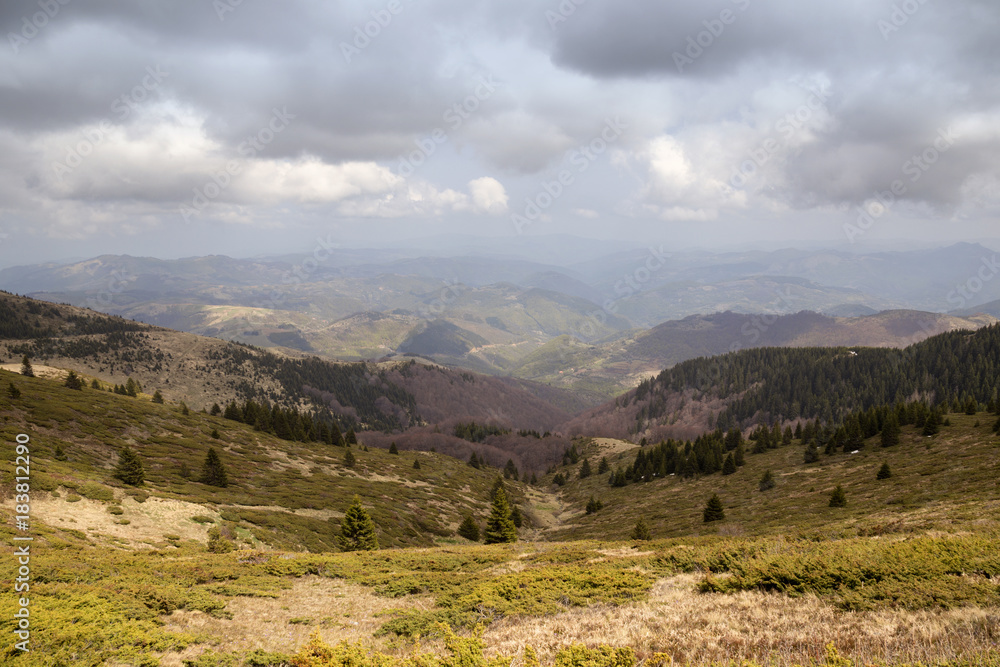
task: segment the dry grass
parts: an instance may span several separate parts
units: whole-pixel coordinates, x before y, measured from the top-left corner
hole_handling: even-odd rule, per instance
[[[525,644],[535,647],[543,663],[551,662],[559,649],[577,641],[593,647],[601,643],[634,647],[639,658],[649,657],[653,652],[663,652],[679,663],[705,664],[715,661],[751,659],[763,664],[785,665],[808,662],[810,658],[822,661],[827,643],[833,642],[841,654],[865,665],[875,661],[942,661],[997,648],[1000,637],[1000,611],[975,608],[924,612],[886,611],[859,613],[840,612],[814,596],[791,598],[783,595],[748,592],[731,595],[695,593],[698,576],[687,574],[658,581],[647,602],[618,607],[604,605],[575,609],[555,616],[527,619],[506,619],[490,626],[483,636],[490,653],[517,654]]]
[[[311,633],[317,630],[324,642],[332,645],[341,641],[360,642],[366,646],[389,654],[404,654],[398,639],[377,639],[372,636],[386,620],[385,612],[402,608],[420,610],[430,609],[433,605],[433,599],[410,596],[401,600],[376,596],[370,589],[340,580],[307,575],[296,581],[291,589],[284,591],[276,598],[239,597],[229,602],[226,610],[232,615],[231,619],[216,618],[204,613],[179,610],[164,618],[166,631],[194,633],[211,637],[211,648],[219,652],[242,651],[259,649],[292,653],[307,642]],[[161,667],[181,667],[183,660],[195,658],[210,646],[199,643],[179,653],[167,653],[161,659]]]

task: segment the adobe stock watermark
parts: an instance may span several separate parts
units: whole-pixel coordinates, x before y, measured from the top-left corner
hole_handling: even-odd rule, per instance
[[[382,33],[405,8],[413,0],[407,0],[406,4],[401,0],[389,0],[385,7],[371,12],[372,20],[355,26],[353,32],[353,39],[349,42],[341,41],[339,47],[346,63],[350,64],[355,57],[361,55],[362,51],[368,48],[374,40],[378,38]]]
[[[87,307],[93,310],[99,310],[102,308],[107,308],[113,304],[115,296],[123,292],[128,285],[136,280],[136,276],[130,275],[126,268],[119,271],[114,271],[109,275],[106,287],[100,291],[96,297],[88,297],[87,302]]]
[[[114,128],[114,121],[110,118],[103,118],[95,127],[85,131],[83,139],[68,149],[65,157],[62,162],[55,162],[52,166],[55,175],[61,180],[75,169],[105,141]],[[137,85],[111,102],[110,109],[116,116],[118,123],[124,122],[161,84],[170,74],[158,65],[146,67],[146,74]]]
[[[876,190],[871,198],[862,206],[856,207],[857,217],[854,223],[848,222],[843,225],[844,234],[851,243],[871,229],[877,220],[883,216],[898,200],[908,192],[908,185],[903,179],[895,179],[889,185],[887,190]],[[937,136],[932,143],[919,153],[913,155],[901,165],[901,171],[911,184],[919,181],[955,143],[956,137],[951,128],[938,129]]]
[[[36,12],[29,17],[23,15],[21,29],[17,32],[8,32],[7,38],[15,54],[19,54],[20,50],[39,34],[41,30],[48,26],[50,21],[58,15],[63,7],[69,4],[72,0],[38,0],[37,4],[41,11]]]
[[[420,305],[418,309],[418,314],[422,319],[429,320],[437,319],[456,302],[459,297],[470,289],[469,287],[460,282],[456,279],[445,280],[445,285],[441,289],[436,297],[429,302]]]
[[[553,181],[543,180],[536,194],[525,198],[525,206],[521,213],[513,213],[510,218],[518,235],[522,234],[525,227],[539,221],[544,213],[575,182],[577,176],[586,172],[594,161],[606,152],[610,146],[617,141],[628,127],[617,115],[614,119],[606,119],[604,127],[597,137],[568,153],[567,158],[571,166],[575,167],[575,171],[568,169],[560,170]]]
[[[400,159],[395,172],[405,178],[410,176],[434,154],[440,145],[448,141],[449,133],[457,130],[480,109],[481,105],[493,95],[498,86],[491,75],[476,77],[478,84],[470,95],[448,107],[441,116],[448,129],[437,127],[426,136],[415,140],[416,148]]]
[[[321,237],[316,238],[314,247],[307,258],[297,263],[288,271],[282,275],[281,284],[286,287],[307,282],[312,275],[326,262],[330,259],[333,251],[341,247],[328,232],[325,238]],[[253,308],[278,309],[286,300],[285,290],[274,288],[265,300],[257,301],[253,304]]]
[[[793,111],[786,114],[774,124],[774,132],[749,151],[744,160],[733,171],[730,178],[730,184],[735,188],[742,188],[763,167],[775,157],[787,149],[796,132],[809,125],[815,114],[826,109],[826,104],[831,95],[828,85],[816,90],[812,90],[807,100]]]
[[[243,0],[213,0],[212,6],[215,11],[220,22],[224,22],[227,14],[234,12],[237,8],[243,4]]]
[[[221,168],[203,186],[193,188],[194,193],[190,205],[183,204],[178,208],[185,222],[190,222],[196,216],[201,213],[208,204],[219,197],[232,183],[234,178],[241,174],[246,164],[273,142],[277,135],[284,131],[296,116],[288,112],[287,107],[279,109],[275,107],[268,122],[254,134],[248,136],[237,146],[237,152],[243,160],[231,159]]]
[[[705,20],[701,23],[705,29],[693,35],[688,35],[686,39],[686,46],[682,52],[674,50],[672,57],[678,72],[683,73],[685,67],[692,64],[706,52],[723,34],[729,26],[735,23],[739,15],[731,9],[727,8],[721,11],[717,17]],[[749,8],[751,0],[732,0],[733,4],[742,12]]]
[[[928,0],[904,0],[899,3],[894,3],[888,17],[878,19],[876,25],[884,41],[888,41],[890,37],[893,33],[897,32],[908,23],[911,18],[926,4]]]
[[[555,11],[546,9],[545,16],[551,30],[556,30],[559,25],[567,21],[576,12],[578,7],[586,3],[588,0],[561,0],[558,5]]]
[[[624,275],[614,285],[615,297],[607,299],[602,303],[600,309],[592,310],[587,313],[587,319],[578,328],[574,327],[574,333],[583,341],[593,340],[598,334],[598,327],[606,325],[608,321],[608,316],[616,315],[621,301],[629,299],[643,290],[646,284],[650,282],[654,274],[664,267],[670,256],[664,251],[663,244],[656,248],[648,246],[648,254],[644,261],[631,272]]]
[[[982,257],[978,269],[963,283],[955,286],[954,290],[950,291],[946,297],[949,304],[953,304],[956,309],[964,308],[978,293],[984,289],[985,285],[994,279],[1000,272],[1000,264],[995,253],[991,258]]]

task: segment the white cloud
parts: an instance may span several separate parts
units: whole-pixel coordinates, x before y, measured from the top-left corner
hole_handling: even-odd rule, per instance
[[[477,212],[497,215],[507,212],[508,197],[504,187],[499,181],[490,177],[482,177],[471,181],[468,185],[472,200],[473,210]]]

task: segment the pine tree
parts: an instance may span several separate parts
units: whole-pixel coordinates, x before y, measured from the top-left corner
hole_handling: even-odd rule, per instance
[[[516,481],[518,478],[518,472],[517,468],[512,459],[508,459],[505,465],[504,471],[504,475],[505,479],[512,479]]]
[[[721,500],[717,494],[713,494],[705,506],[703,513],[703,521],[706,523],[722,520],[725,518],[724,508]]]
[[[480,528],[471,515],[467,515],[457,530],[458,535],[466,539],[474,542],[478,542],[480,538]]]
[[[727,455],[724,461],[722,469],[722,475],[729,475],[734,474],[737,470],[737,468],[732,452],[727,454]]]
[[[520,529],[523,524],[523,516],[521,510],[519,506],[514,503],[511,507],[511,520],[516,528]]]
[[[95,389],[100,390],[101,388],[100,382],[95,378],[93,378],[90,384],[91,388]]]
[[[214,439],[220,439],[221,435],[217,429],[213,429],[210,434],[210,437]]]
[[[128,485],[135,486],[139,486],[143,484],[144,480],[144,469],[140,458],[132,449],[126,446],[120,450],[117,464],[114,470],[113,476]]]
[[[470,457],[468,464],[472,467],[476,469],[480,469],[481,465],[478,456],[474,450]]]
[[[767,469],[759,481],[759,491],[764,492],[773,489],[776,485],[772,471]]]
[[[133,378],[129,377],[126,382],[125,389],[126,394],[131,397],[137,397],[140,387],[138,384]]]
[[[818,462],[820,457],[818,449],[815,442],[810,442],[804,452],[803,458],[805,464]]]
[[[355,456],[352,450],[348,448],[345,455],[344,461],[344,465],[349,468],[353,468],[355,464],[356,460]]]
[[[396,441],[392,441],[389,448],[388,453],[392,455],[399,455],[399,451],[395,442]]]
[[[485,544],[504,543],[509,543],[517,541],[517,533],[516,528],[511,518],[506,494],[502,486],[497,492],[492,505],[491,515],[487,522],[485,533]]]
[[[29,358],[26,354],[22,358],[22,363],[20,373],[22,376],[31,377],[35,377],[31,363]]]
[[[339,537],[340,548],[344,551],[377,550],[379,547],[374,525],[367,511],[362,507],[360,497],[355,495],[352,504],[346,512],[341,524],[341,533]]]
[[[589,459],[585,458],[581,466],[579,473],[579,478],[584,479],[588,477],[592,474],[591,465],[590,467]]]
[[[152,400],[153,403],[161,404],[165,403],[163,397],[160,391],[156,390],[153,395]]]
[[[930,412],[925,420],[922,432],[923,436],[932,436],[938,433],[941,421],[939,413],[935,410]]]
[[[217,416],[221,414],[222,410],[218,403],[216,401],[212,406],[209,413],[212,416]]]
[[[228,487],[228,477],[223,463],[214,448],[209,448],[203,466],[202,476],[199,481],[202,483],[219,487]]]
[[[347,433],[344,437],[345,442],[348,446],[353,445],[357,445],[358,443],[356,434],[354,429],[349,429]]]
[[[846,494],[839,484],[832,493],[829,502],[829,506],[838,508],[845,507],[847,504]]]
[[[745,453],[744,446],[742,440],[737,444],[735,449],[734,456],[734,461],[737,467],[742,467],[745,463]]]
[[[65,387],[75,390],[82,390],[84,387],[84,383],[75,372],[74,370],[69,370],[68,374],[64,382]]]
[[[233,542],[223,536],[219,527],[212,527],[208,533],[208,541],[206,547],[207,551],[211,553],[228,553],[234,550],[235,546]]]
[[[589,500],[586,506],[585,511],[587,515],[592,514],[598,511],[603,508],[603,503],[592,495]]]
[[[601,461],[600,461],[598,470],[598,474],[604,474],[610,470],[610,465],[606,457],[602,457]]]
[[[631,534],[631,539],[638,541],[647,541],[652,539],[650,530],[645,523],[641,516],[637,521]]]
[[[413,465],[413,469],[417,470],[421,469],[421,465],[420,464],[419,459],[414,459]]]
[[[62,461],[66,461],[68,457],[63,449],[61,444],[57,444],[54,450],[53,457],[54,455],[55,460]]]
[[[894,446],[899,443],[900,431],[900,427],[895,414],[891,413],[887,418],[881,433],[881,446],[886,447]]]
[[[892,473],[889,464],[886,462],[884,462],[878,471],[876,477],[877,480],[882,480],[887,479],[892,477]]]
[[[17,399],[21,397],[21,392],[17,386],[11,381],[8,387],[8,394],[11,399]]]

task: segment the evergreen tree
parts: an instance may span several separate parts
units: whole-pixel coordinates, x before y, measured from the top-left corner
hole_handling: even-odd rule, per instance
[[[203,464],[203,468],[202,475],[199,481],[202,483],[219,487],[228,487],[228,477],[223,463],[214,448],[209,448]]]
[[[220,439],[221,435],[217,429],[213,429],[210,434],[210,437],[214,439]]]
[[[529,483],[532,485],[537,485],[538,480],[536,474],[533,472]]]
[[[601,461],[600,461],[598,470],[598,474],[604,474],[610,470],[610,465],[606,457],[602,457]]]
[[[139,486],[143,484],[144,480],[144,469],[140,458],[132,449],[126,446],[119,451],[118,461],[114,471],[113,476],[128,485],[135,486]]]
[[[932,436],[938,433],[939,431],[941,421],[939,413],[935,410],[929,413],[925,420],[922,432],[923,436]]]
[[[396,441],[392,441],[389,448],[388,453],[392,455],[399,455],[399,451],[395,442]]]
[[[650,530],[645,523],[641,516],[637,521],[631,534],[631,539],[638,541],[647,541],[652,539]]]
[[[356,462],[355,456],[352,450],[348,448],[345,455],[344,462],[345,467],[353,468]]]
[[[468,462],[470,466],[476,469],[480,469],[481,465],[478,456],[475,451],[473,451]]]
[[[20,373],[21,375],[29,377],[35,377],[31,363],[29,358],[26,354],[22,358],[22,363]]]
[[[156,390],[153,395],[152,400],[153,403],[161,404],[165,403],[163,397],[160,391]]]
[[[585,458],[581,466],[579,473],[579,478],[584,479],[588,477],[592,474],[591,465],[590,467],[589,459]]]
[[[353,445],[357,445],[358,443],[356,434],[354,429],[349,429],[347,433],[344,437],[345,442],[348,446]]]
[[[722,469],[722,475],[730,475],[736,472],[737,468],[732,452],[727,454],[727,455],[724,461]]]
[[[846,507],[847,503],[846,494],[839,484],[832,493],[829,502],[829,507],[835,507],[837,508]]]
[[[17,399],[21,397],[21,392],[17,386],[11,381],[8,387],[8,394],[11,399]]]
[[[598,511],[603,508],[603,503],[592,495],[589,500],[586,506],[585,511],[587,515],[592,514]]]
[[[129,377],[126,382],[125,389],[126,394],[131,397],[137,397],[140,390],[140,386],[133,378]]]
[[[764,492],[774,488],[776,484],[772,471],[768,469],[764,473],[759,481],[759,491]]]
[[[99,381],[96,378],[92,379],[92,380],[90,384],[91,388],[96,389],[101,389],[101,386]]]
[[[724,508],[721,500],[717,494],[713,494],[705,506],[703,513],[703,522],[707,523],[722,520],[725,518]]]
[[[84,387],[84,383],[74,371],[70,370],[64,382],[65,387],[75,390],[82,390]]]
[[[366,510],[362,507],[360,497],[355,495],[352,504],[346,512],[341,524],[341,533],[339,537],[340,548],[344,551],[378,550],[378,542],[373,522]]]
[[[485,544],[516,542],[517,538],[516,528],[511,518],[506,494],[501,486],[497,492],[493,501],[491,515],[487,522],[485,533]]]
[[[66,461],[68,457],[63,449],[61,444],[57,444],[54,450],[53,457],[54,455],[55,460],[62,461]]]
[[[516,528],[520,529],[523,524],[523,516],[519,506],[514,503],[511,507],[511,520]]]
[[[979,406],[977,401],[973,398],[969,397],[964,407],[965,413],[967,415],[974,415],[977,413]]]
[[[814,463],[818,461],[820,457],[818,448],[815,442],[810,442],[807,447],[804,453],[804,463]]]
[[[213,416],[217,416],[221,414],[222,410],[218,403],[214,402],[210,410],[209,414]]]
[[[882,480],[887,479],[892,477],[892,473],[889,464],[886,462],[884,462],[878,471],[876,477],[877,480]]]
[[[413,469],[417,470],[421,469],[421,466],[419,461],[420,460],[415,458],[413,464]]]
[[[745,453],[743,444],[742,439],[737,445],[735,449],[734,456],[734,461],[737,467],[742,467],[745,462]]]
[[[467,515],[457,530],[458,535],[466,539],[474,542],[478,542],[480,538],[480,528],[471,515]]]
[[[504,472],[504,477],[507,479],[511,479],[516,481],[518,478],[518,471],[512,459],[508,459],[505,465]]]
[[[899,443],[900,432],[901,430],[896,415],[893,413],[887,417],[881,433],[881,446],[886,447],[894,446]]]

